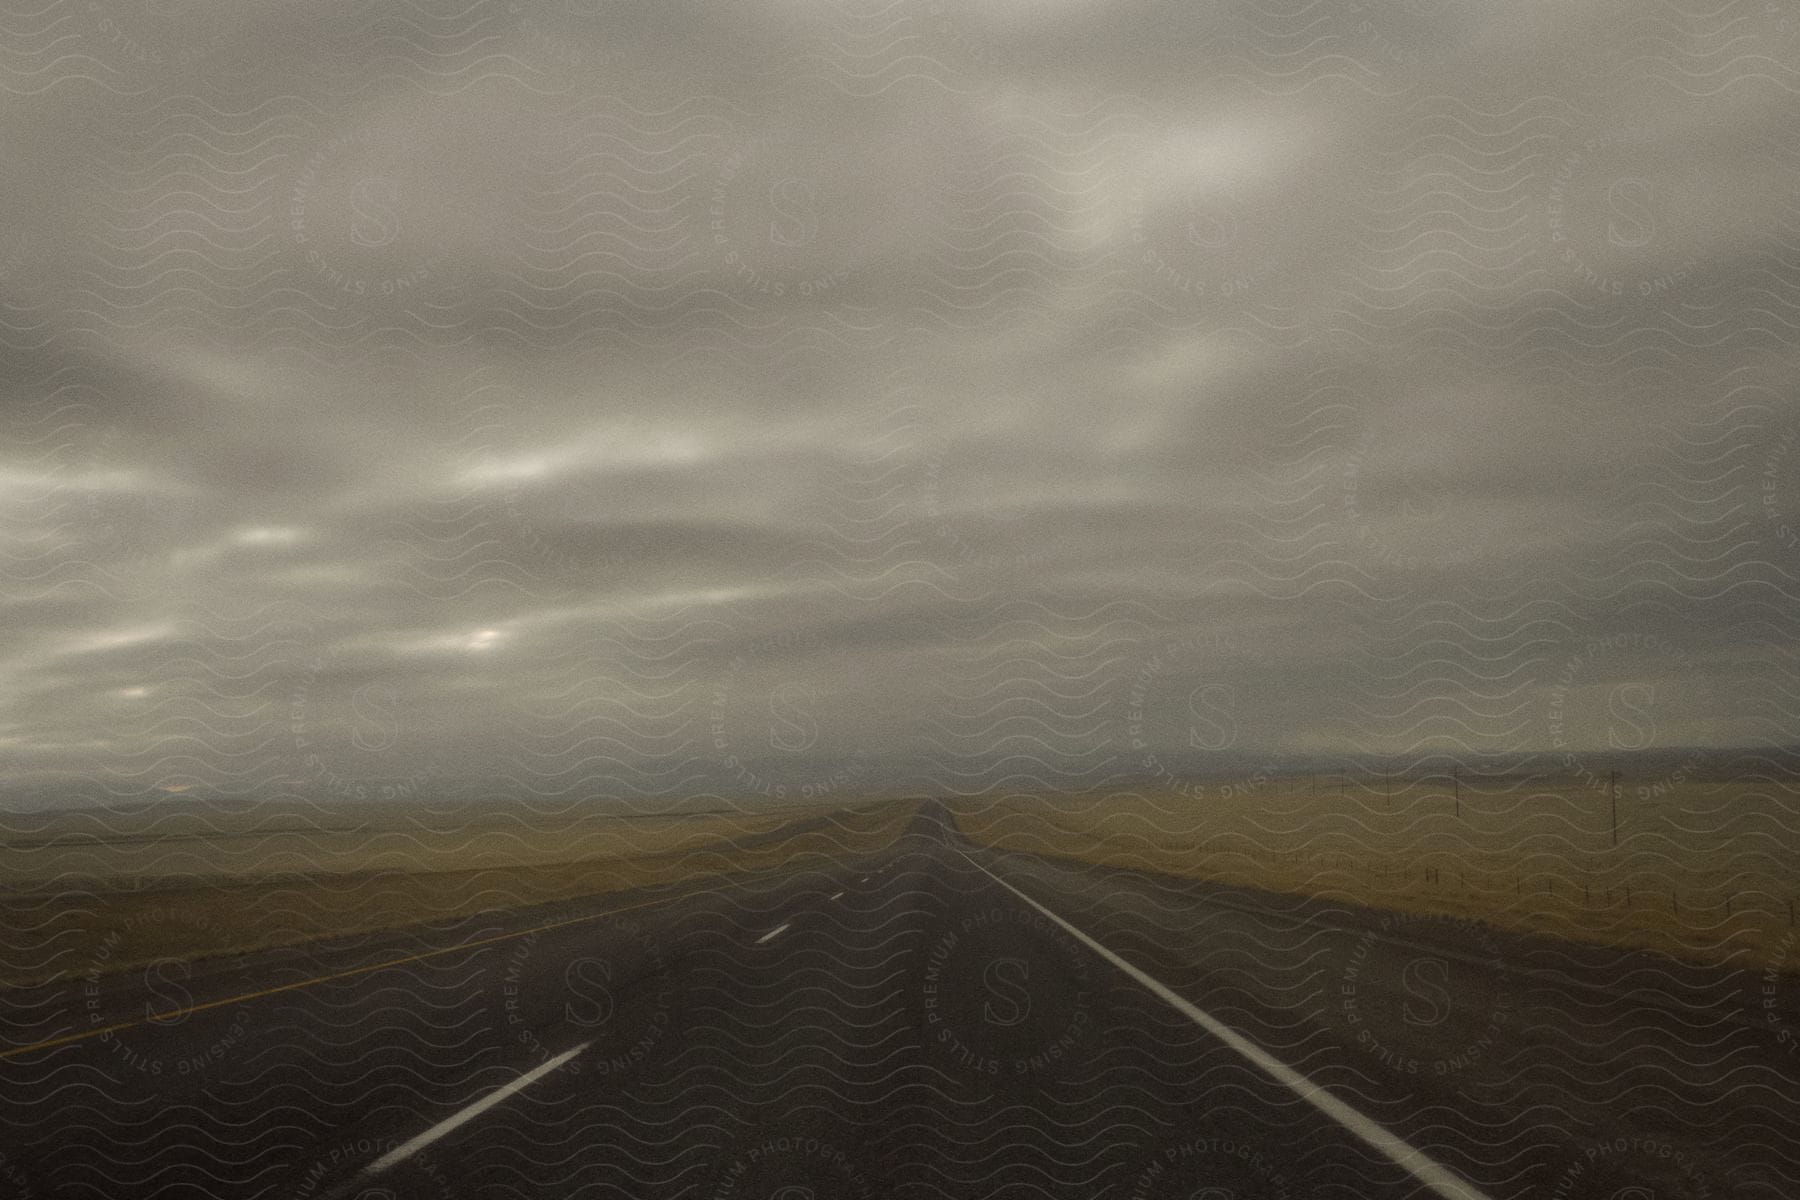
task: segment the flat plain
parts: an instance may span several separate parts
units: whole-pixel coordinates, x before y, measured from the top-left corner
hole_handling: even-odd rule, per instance
[[[1116,790],[1057,796],[1019,795],[956,801],[951,807],[958,824],[974,842],[1093,864],[1314,897],[1382,909],[1474,919],[1504,928],[1615,946],[1648,949],[1700,961],[1796,969],[1796,906],[1800,904],[1800,789],[1766,777],[1735,780],[1622,780],[1618,786],[1616,836],[1611,781],[1580,777],[1471,779],[1263,775],[1193,784],[1179,793],[1163,790]]]
[[[0,849],[0,985],[19,986],[111,973],[168,960],[191,962],[352,934],[751,871],[788,870],[889,844],[910,819],[917,804],[881,802],[846,809],[676,813],[635,817],[551,814],[473,807],[437,813],[402,804],[355,810],[278,808],[242,815],[190,810],[132,819],[72,814],[14,830]]]

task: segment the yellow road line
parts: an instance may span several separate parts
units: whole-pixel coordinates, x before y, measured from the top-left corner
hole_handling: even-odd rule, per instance
[[[260,990],[149,1015],[140,1020],[122,1022],[0,1051],[1,1059],[90,1039],[152,1023],[168,1021],[191,1014],[372,972],[509,940],[549,930],[592,921],[676,899],[680,896],[670,896],[572,919],[544,924],[528,929],[486,938]]]

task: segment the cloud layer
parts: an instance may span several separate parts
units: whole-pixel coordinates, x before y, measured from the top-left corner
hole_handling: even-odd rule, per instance
[[[1367,754],[1412,761],[1721,746],[1767,755],[1796,741],[1793,621],[1800,512],[1793,386],[1800,277],[1800,12],[1751,0],[1713,8],[1622,2],[1230,4],[659,3],[292,6],[199,1],[101,10],[74,1],[0,19],[9,185],[0,195],[0,386],[6,390],[0,717],[11,808],[194,790],[352,797],[470,789],[651,807],[696,797],[1060,786]]]

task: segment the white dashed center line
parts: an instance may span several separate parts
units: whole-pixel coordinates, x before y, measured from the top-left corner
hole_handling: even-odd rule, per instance
[[[457,1112],[373,1162],[362,1172],[365,1177],[387,1170],[518,1092],[575,1057],[592,1043],[585,1042],[543,1063],[534,1069]]]
[[[759,945],[769,941],[783,932],[790,928],[791,923],[784,923],[779,926],[771,930],[758,939],[755,944]]]
[[[829,900],[835,901],[844,895],[844,891],[839,891],[832,896]]]

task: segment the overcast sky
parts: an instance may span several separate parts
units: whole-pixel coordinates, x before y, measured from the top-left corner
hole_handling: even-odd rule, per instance
[[[654,808],[673,798],[1056,786],[1358,752],[1416,757],[1718,745],[1768,748],[1800,740],[1794,628],[1799,585],[1800,7],[1757,0],[972,1],[947,14],[924,0],[527,0],[425,5],[61,1],[0,18],[0,347],[6,435],[0,451],[0,729],[7,807],[177,791],[357,795],[480,788]]]

